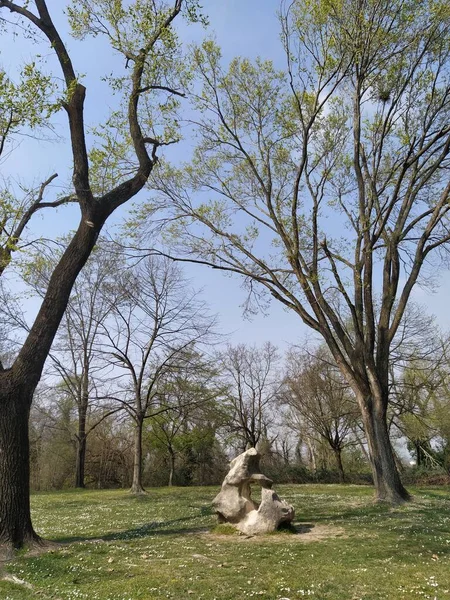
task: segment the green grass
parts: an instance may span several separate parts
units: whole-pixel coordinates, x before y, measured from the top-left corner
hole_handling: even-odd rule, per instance
[[[415,497],[412,503],[396,509],[372,504],[372,491],[369,487],[303,485],[299,486],[277,486],[277,493],[295,505],[297,535],[271,535],[250,539],[215,530],[216,522],[209,505],[217,490],[213,488],[167,488],[150,490],[147,497],[132,498],[124,491],[94,491],[39,494],[32,497],[34,523],[38,532],[46,538],[65,543],[60,549],[34,556],[23,555],[5,566],[8,574],[24,582],[0,581],[0,600],[57,599],[62,600],[217,599],[297,600],[308,597],[318,600],[373,600],[450,599],[450,488],[430,488],[413,490]]]

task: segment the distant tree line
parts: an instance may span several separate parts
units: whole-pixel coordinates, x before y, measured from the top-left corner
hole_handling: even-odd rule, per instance
[[[134,494],[144,493],[145,487],[164,485],[201,485],[220,484],[230,458],[252,446],[261,450],[265,472],[279,482],[372,482],[367,443],[354,393],[344,379],[329,350],[323,344],[291,348],[283,358],[273,343],[229,345],[216,331],[216,320],[176,264],[165,258],[152,256],[138,261],[128,259],[119,243],[100,244],[78,279],[47,363],[46,374],[36,394],[30,421],[32,489],[41,490],[68,487],[129,487]],[[399,470],[410,476],[427,471],[444,478],[450,471],[450,431],[448,342],[419,307],[411,305],[392,355],[390,374],[391,398],[388,421]],[[27,271],[27,282],[40,294],[58,257],[41,255]]]

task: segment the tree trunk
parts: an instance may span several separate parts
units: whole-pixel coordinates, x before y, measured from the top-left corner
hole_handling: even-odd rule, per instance
[[[416,465],[417,467],[421,467],[422,465],[422,454],[421,449],[420,442],[416,441],[414,443],[416,455]]]
[[[76,488],[85,488],[85,470],[86,448],[87,441],[86,428],[86,422],[88,406],[88,395],[87,386],[88,382],[87,369],[86,369],[84,378],[82,395],[78,403],[78,426],[76,450],[76,462],[75,485]]]
[[[173,484],[173,479],[175,468],[175,454],[172,452],[170,452],[170,468],[168,485],[170,488]]]
[[[40,378],[45,361],[68,302],[73,284],[79,272],[86,262],[97,238],[101,225],[97,228],[92,228],[83,219],[76,233],[51,276],[47,291],[37,316],[24,344],[13,365],[10,369],[0,371],[0,543],[11,548],[17,548],[40,541],[31,524],[29,490],[29,453],[28,420],[32,397]]]
[[[345,474],[342,461],[342,449],[338,448],[333,450],[335,456],[339,477],[339,481],[341,484],[345,483]]]
[[[142,441],[143,419],[139,418],[135,421],[134,442],[134,450],[133,473],[133,478],[130,493],[135,494],[144,494],[146,493],[142,485]]]
[[[2,372],[0,376],[0,523],[0,556],[8,557],[14,548],[42,543],[39,537],[34,531],[31,520],[30,508],[29,465],[29,440],[28,425],[29,413],[34,387],[23,383],[17,384],[11,376],[11,372]]]
[[[309,455],[309,459],[310,467],[313,473],[317,473],[317,467],[316,460],[315,451],[311,442],[309,438],[306,438],[305,442],[307,446]]]
[[[363,420],[369,451],[370,461],[376,493],[376,501],[381,502],[387,502],[393,504],[399,504],[410,500],[410,496],[401,481],[397,468],[388,430],[386,410],[387,403],[375,398],[366,398],[363,404]]]
[[[85,488],[85,469],[86,447],[86,437],[85,433],[79,430],[77,438],[76,459],[75,488]]]

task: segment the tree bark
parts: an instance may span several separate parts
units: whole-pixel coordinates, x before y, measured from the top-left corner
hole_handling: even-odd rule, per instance
[[[82,395],[78,403],[78,429],[76,441],[76,462],[75,485],[76,488],[85,488],[85,470],[86,448],[87,441],[86,428],[86,422],[89,399],[87,385],[88,387],[88,370],[85,366]]]
[[[342,450],[339,448],[333,450],[335,456],[339,477],[339,481],[341,484],[345,483],[345,474],[342,461]]]
[[[393,504],[400,504],[411,499],[402,483],[396,465],[395,458],[389,435],[386,410],[387,404],[383,399],[372,397],[364,398],[362,409],[363,422],[369,449],[370,461],[376,493],[376,501],[381,502],[387,502]]]
[[[416,456],[416,465],[417,467],[421,467],[422,465],[422,453],[420,443],[419,441],[413,441],[414,444]]]
[[[18,382],[13,379],[9,370],[0,374],[0,525],[0,557],[9,556],[12,549],[42,543],[40,538],[35,532],[32,525],[30,513],[30,496],[29,477],[30,473],[29,458],[29,440],[28,425],[29,413],[34,387],[32,391],[25,381]]]
[[[307,446],[309,455],[309,459],[310,467],[314,475],[317,471],[317,467],[316,460],[315,451],[311,442],[309,438],[306,438],[305,442]]]
[[[142,484],[142,441],[143,419],[139,418],[135,420],[134,441],[134,450],[133,473],[133,478],[130,493],[135,494],[146,494]]]
[[[175,454],[172,452],[170,452],[170,468],[168,484],[169,487],[172,487],[173,483],[173,479],[175,468]]]
[[[86,437],[85,432],[82,432],[79,430],[77,438],[76,459],[75,488],[85,488],[85,469],[86,447]]]

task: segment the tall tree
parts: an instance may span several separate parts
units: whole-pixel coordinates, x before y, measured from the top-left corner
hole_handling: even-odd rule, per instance
[[[109,305],[103,292],[106,287],[111,284],[113,274],[112,266],[107,254],[99,248],[96,249],[74,285],[70,299],[50,355],[51,359],[50,376],[57,374],[62,380],[66,394],[73,400],[77,414],[77,425],[74,434],[76,450],[76,460],[74,481],[75,487],[84,488],[86,450],[88,437],[103,420],[118,410],[98,401],[105,375],[105,362],[101,360],[102,355],[99,351],[100,332],[109,312]]]
[[[178,266],[167,259],[150,257],[133,268],[128,268],[109,291],[110,317],[103,325],[103,354],[115,372],[110,392],[107,397],[119,403],[132,419],[134,430],[134,465],[131,492],[138,495],[144,492],[142,481],[142,438],[144,421],[173,408],[161,401],[160,395],[165,394],[164,383],[170,374],[190,369],[194,372],[204,368],[195,351],[195,346],[207,342],[211,338],[214,322],[195,290],[190,289]]]
[[[286,71],[277,71],[271,61],[235,59],[224,69],[219,48],[211,41],[193,51],[193,64],[202,90],[195,97],[198,145],[191,163],[155,170],[153,185],[159,192],[151,205],[169,209],[175,248],[201,263],[242,275],[254,291],[265,289],[322,336],[355,395],[363,418],[378,501],[399,503],[410,498],[397,471],[387,425],[390,350],[414,288],[427,265],[439,263],[440,252],[449,243],[450,91],[450,13],[444,1],[420,3],[410,0],[293,0],[282,5],[281,25],[287,63]]]
[[[119,142],[127,164],[126,172],[118,167],[109,179],[98,177],[113,162],[111,147],[106,144],[89,155],[84,118],[86,92],[61,34],[56,27],[45,0],[16,2],[8,0],[0,0],[0,13],[4,26],[14,28],[18,35],[32,31],[55,54],[63,78],[52,78],[53,83],[61,82],[54,103],[67,114],[72,155],[72,174],[73,194],[81,213],[79,225],[52,274],[41,307],[17,356],[10,367],[0,366],[0,487],[0,544],[7,550],[40,541],[31,523],[29,496],[29,453],[28,418],[33,395],[78,274],[86,262],[107,219],[115,210],[136,195],[144,186],[155,164],[158,147],[173,140],[171,133],[160,126],[163,114],[171,114],[172,98],[176,97],[179,51],[173,23],[180,13],[186,9],[192,19],[196,19],[195,0],[174,0],[171,4],[162,1],[125,3],[106,0],[74,0],[68,11],[73,32],[80,40],[89,35],[104,35],[121,58],[125,70],[118,65],[109,82],[122,98],[119,108],[107,120],[103,132],[112,124],[113,117],[121,123],[115,131],[116,147]],[[15,232],[2,253],[2,265],[8,264],[11,246],[16,247]],[[162,94],[169,102],[157,98]]]
[[[60,398],[70,398],[77,411],[77,428],[74,432],[71,422],[70,433],[74,438],[76,449],[76,462],[74,479],[75,487],[84,487],[84,478],[87,438],[92,431],[106,418],[117,410],[98,402],[99,390],[102,386],[102,379],[106,365],[99,350],[100,332],[110,308],[106,296],[106,291],[111,286],[116,272],[113,264],[116,257],[107,250],[108,244],[95,248],[73,287],[69,301],[50,354],[50,360],[46,373],[51,386],[56,376],[60,381]],[[25,280],[36,291],[39,296],[44,297],[52,272],[62,253],[52,249],[51,253],[39,253],[26,269]]]

